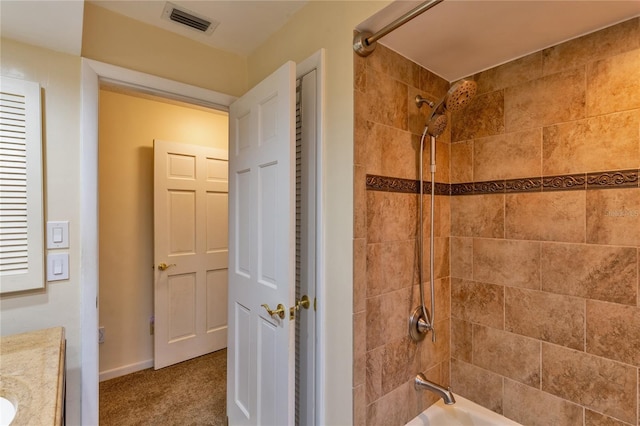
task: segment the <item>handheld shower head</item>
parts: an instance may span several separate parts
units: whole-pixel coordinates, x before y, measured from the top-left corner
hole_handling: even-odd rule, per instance
[[[446,128],[448,121],[446,115],[442,114],[432,114],[427,124],[427,130],[430,135],[436,137],[440,136]]]
[[[466,107],[470,103],[477,93],[477,84],[475,81],[463,79],[452,85],[445,96],[444,101],[445,108],[449,111],[453,112],[458,111]]]

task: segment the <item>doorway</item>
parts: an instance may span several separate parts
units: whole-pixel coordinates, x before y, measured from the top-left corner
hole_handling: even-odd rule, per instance
[[[108,81],[139,89],[144,93],[160,94],[169,98],[226,110],[234,98],[230,96],[148,75],[83,58],[82,73],[82,162],[81,202],[82,230],[81,237],[83,265],[82,274],[84,285],[82,296],[82,357],[83,361],[82,400],[82,424],[96,424],[98,420],[98,346],[96,342],[98,323],[97,301],[98,297],[98,188],[97,170],[98,160],[97,130],[99,81]],[[298,71],[304,73],[312,69],[318,69],[317,89],[317,124],[313,137],[316,142],[317,156],[317,173],[316,234],[318,238],[315,245],[317,249],[316,290],[321,297],[324,293],[323,233],[322,178],[322,129],[323,115],[322,102],[324,68],[323,64],[324,52],[320,50],[298,67]],[[310,386],[314,391],[306,405],[316,407],[315,420],[323,416],[322,402],[324,393],[324,381],[318,378]],[[312,356],[315,362],[307,373],[320,378],[324,369],[323,349],[316,344]],[[325,310],[321,308],[316,314],[315,341],[322,342],[326,339],[323,324]]]
[[[154,158],[154,139],[170,140],[188,146],[210,147],[226,153],[228,145],[228,113],[123,89],[111,85],[102,85],[100,92],[99,137],[99,249],[100,256],[99,318],[103,339],[99,346],[100,381],[131,373],[153,366],[153,360],[164,353],[154,354],[155,323],[154,312],[154,241],[158,240],[153,231],[154,217]],[[172,358],[176,362],[185,361],[190,356],[177,354]],[[218,299],[226,299],[226,288],[220,288]]]

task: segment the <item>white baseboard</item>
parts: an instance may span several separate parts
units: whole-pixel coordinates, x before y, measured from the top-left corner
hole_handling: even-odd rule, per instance
[[[104,371],[99,373],[99,380],[100,382],[122,376],[146,369],[153,367],[154,363],[153,359],[147,360]]]

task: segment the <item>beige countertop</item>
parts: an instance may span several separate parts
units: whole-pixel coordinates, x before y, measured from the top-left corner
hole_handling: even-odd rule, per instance
[[[10,426],[27,425],[31,426],[42,425],[62,425],[63,402],[65,345],[64,328],[60,327],[54,327],[0,338],[0,395],[9,400],[17,407],[16,416]]]

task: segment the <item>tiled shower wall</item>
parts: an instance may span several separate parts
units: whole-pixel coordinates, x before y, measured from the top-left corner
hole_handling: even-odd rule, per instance
[[[640,19],[636,18],[590,35],[552,47],[474,76],[480,92],[468,110],[453,116],[451,157],[451,244],[452,352],[451,379],[453,390],[526,425],[553,425],[638,424],[638,369],[640,365],[640,301],[639,297],[640,199],[638,172],[640,165]]]
[[[449,196],[436,196],[436,244],[437,310],[436,323],[438,338],[435,344],[428,339],[416,345],[408,336],[408,316],[419,303],[417,251],[418,218],[417,185],[420,138],[429,108],[418,109],[414,101],[417,94],[436,100],[445,94],[449,86],[447,82],[382,46],[378,46],[376,52],[367,58],[355,57],[355,127],[354,318],[354,425],[385,425],[404,424],[433,402],[433,396],[413,389],[412,379],[419,372],[425,372],[430,379],[447,385],[449,380],[450,363]],[[437,155],[438,159],[437,182],[449,182],[449,132],[438,141]],[[383,175],[393,187],[386,190],[366,190],[367,174],[371,180]],[[425,225],[426,248],[425,253],[425,276],[428,280],[428,246],[429,226]],[[424,150],[425,168],[428,172],[429,148]],[[425,216],[429,213],[429,195],[425,195]]]
[[[410,343],[406,323],[409,312],[417,305],[416,250],[417,197],[415,191],[417,148],[425,117],[412,103],[416,92],[438,100],[449,84],[381,46],[367,59],[355,57],[356,126],[355,130],[354,305],[354,424],[402,425],[435,400],[429,394],[413,391],[412,379],[417,371],[426,371],[432,380],[453,386],[454,391],[526,425],[639,425],[640,309],[640,190],[637,171],[640,167],[640,18],[634,19],[475,75],[480,94],[467,109],[454,115],[449,129],[439,140],[437,182],[450,183],[450,195],[436,196],[436,254],[438,342]]]

